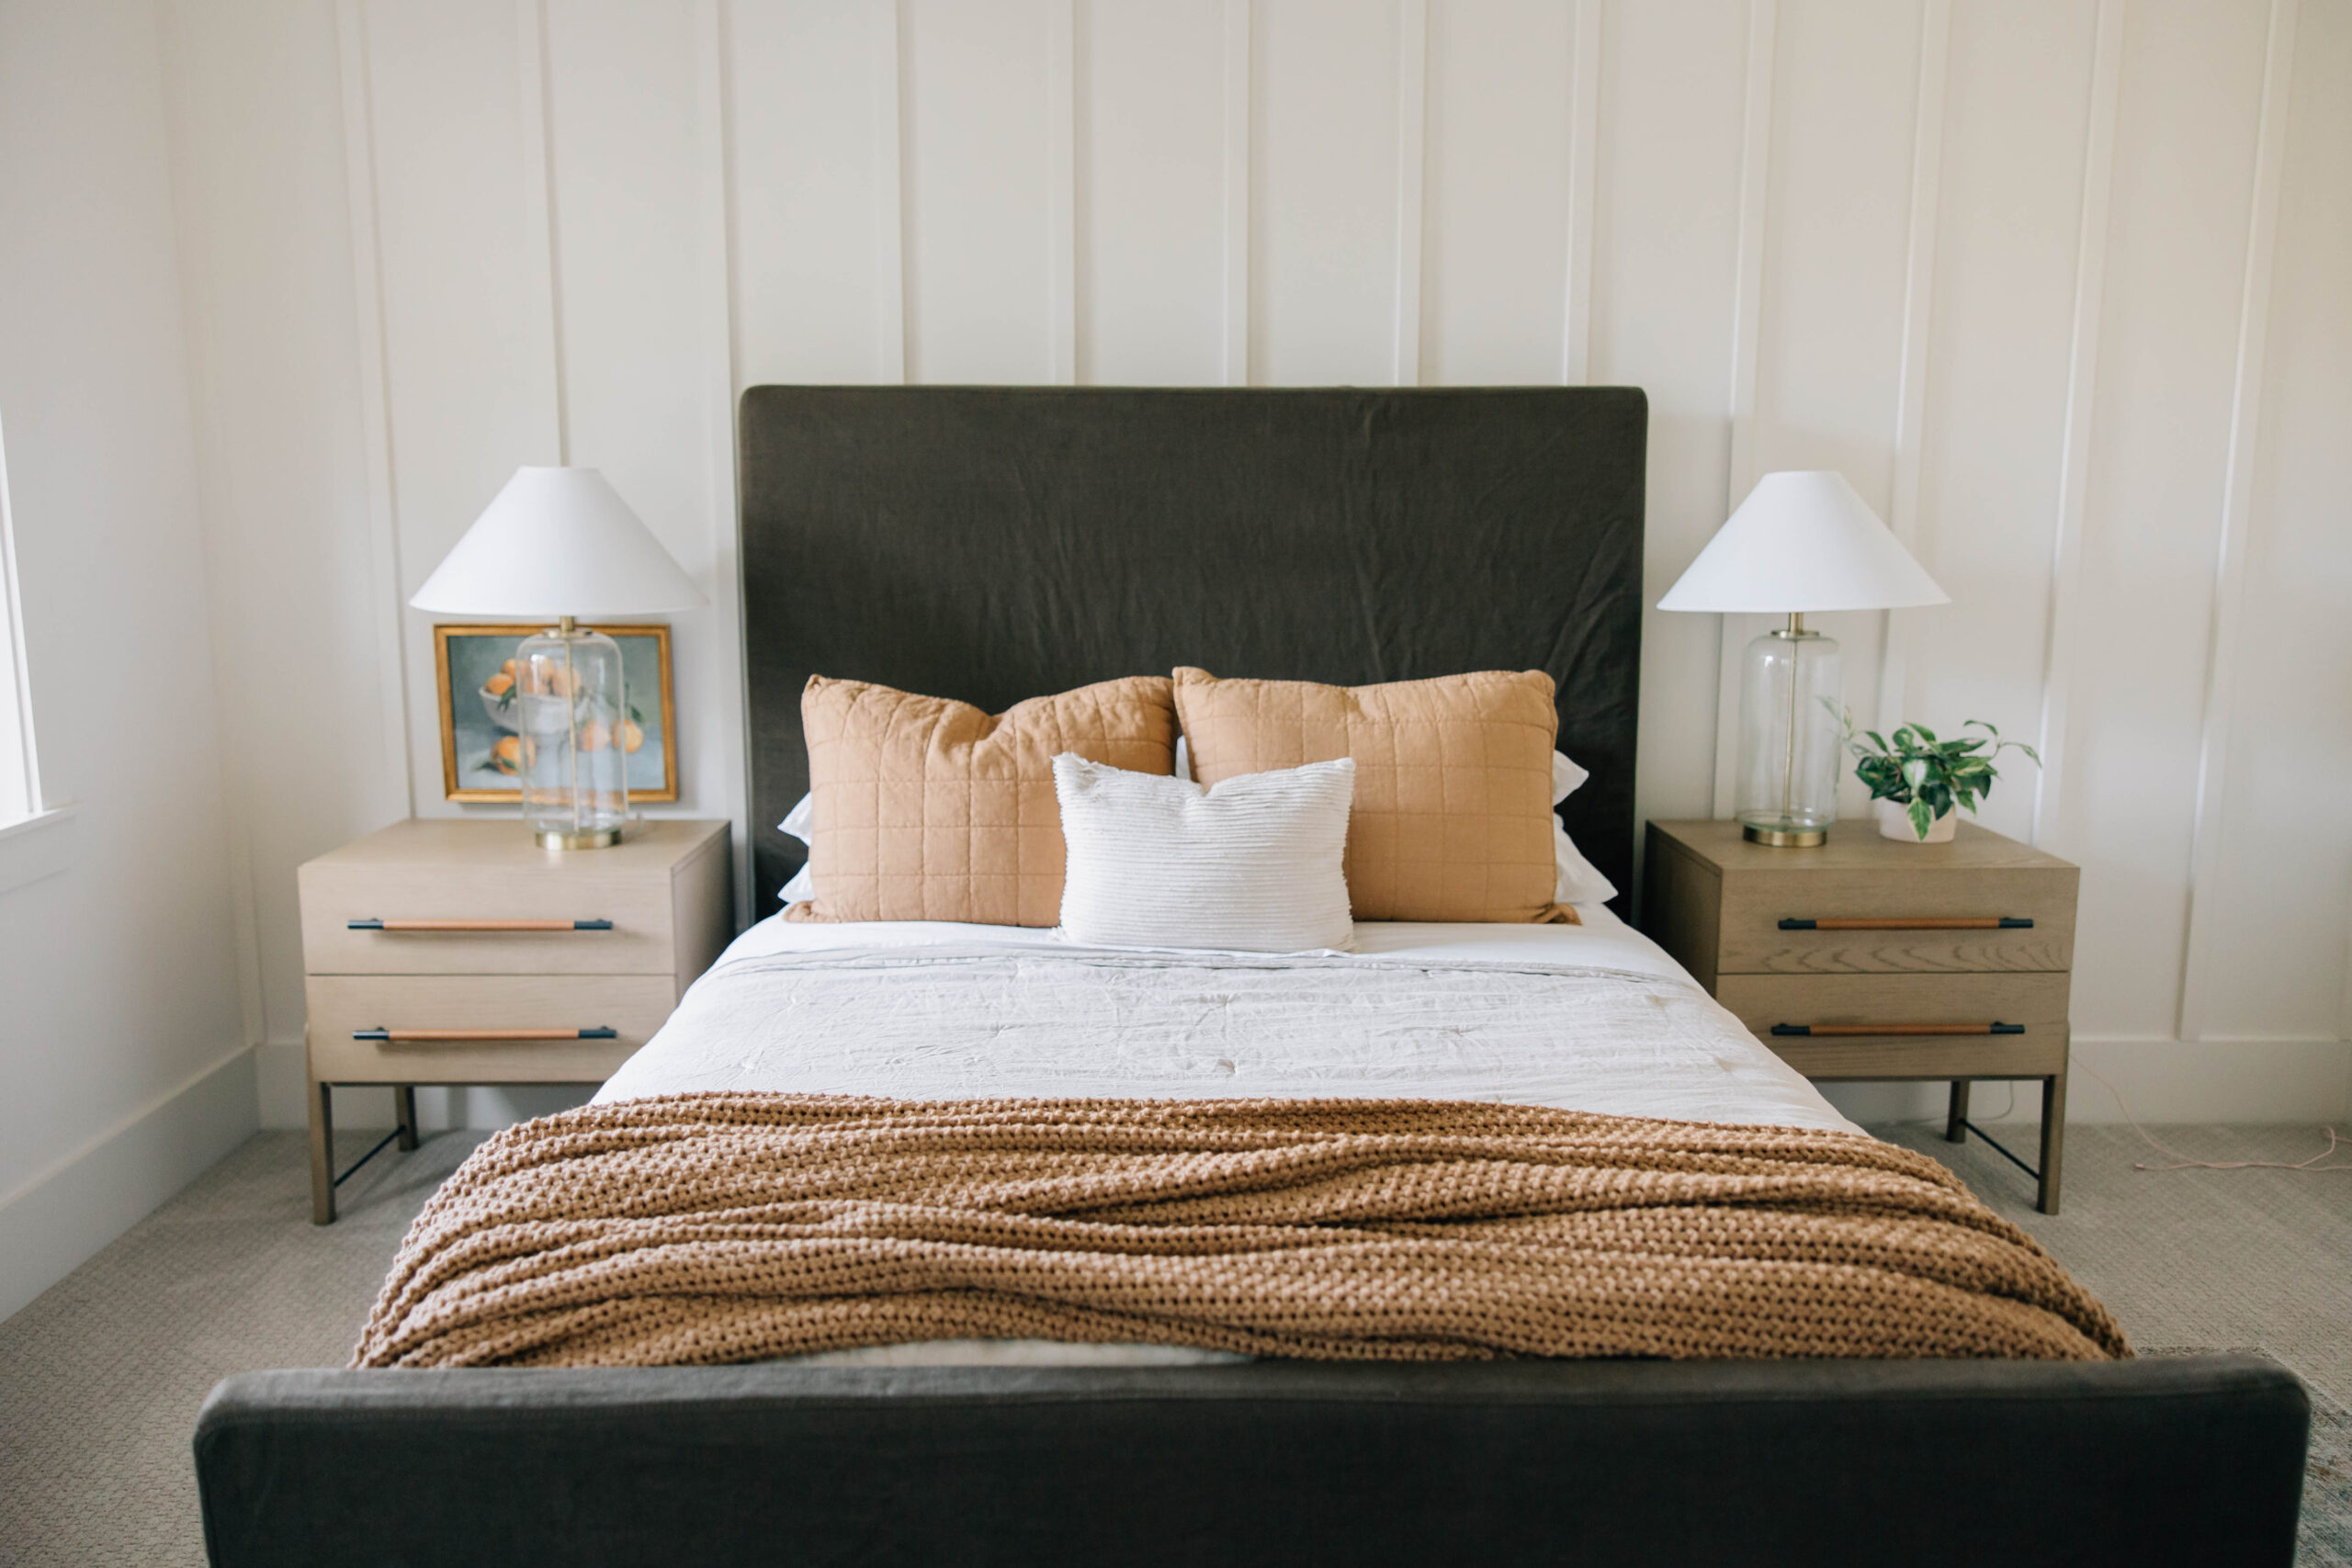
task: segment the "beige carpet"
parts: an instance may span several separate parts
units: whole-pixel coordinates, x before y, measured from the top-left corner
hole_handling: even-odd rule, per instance
[[[204,1562],[188,1445],[195,1412],[216,1380],[241,1369],[343,1364],[410,1216],[479,1135],[444,1134],[405,1158],[389,1153],[346,1185],[338,1225],[311,1226],[301,1134],[261,1134],[0,1328],[0,1563],[175,1565]],[[2070,1134],[2065,1213],[2052,1220],[2031,1213],[2030,1183],[1989,1151],[1945,1145],[1933,1128],[1879,1128],[1881,1134],[1948,1161],[1989,1201],[2039,1235],[2115,1312],[2136,1342],[2151,1347],[2260,1348],[2293,1367],[2341,1405],[2352,1403],[2352,1346],[2344,1303],[2352,1300],[2352,1173],[2134,1172],[2145,1151],[2127,1130],[2079,1126]],[[2302,1158],[2321,1145],[2311,1128],[2170,1128],[2160,1135],[2200,1159]],[[2323,1547],[2303,1560],[2322,1563],[2335,1555]],[[2030,1149],[2030,1129],[2011,1146]]]
[[[2116,1314],[2134,1344],[2151,1347],[2261,1348],[2342,1403],[2352,1404],[2352,1171],[2134,1171],[2134,1162],[2171,1163],[2125,1127],[2077,1126],[2069,1130],[2060,1214],[2036,1213],[2030,1179],[1973,1137],[1963,1146],[1944,1143],[1939,1126],[1908,1124],[1871,1130],[1944,1162],[2003,1215],[2023,1225]],[[2326,1147],[2325,1134],[2312,1126],[2155,1128],[2154,1136],[2190,1159],[2215,1161],[2302,1160]],[[2030,1159],[2038,1145],[2038,1128],[1994,1128],[2005,1145]],[[2352,1165],[2352,1141],[2346,1141],[2331,1164]]]

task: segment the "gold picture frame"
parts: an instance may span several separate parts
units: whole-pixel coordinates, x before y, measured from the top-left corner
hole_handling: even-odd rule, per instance
[[[494,717],[483,683],[522,640],[548,629],[536,624],[434,626],[435,681],[446,800],[456,802],[521,804],[521,788],[499,786],[492,754],[503,726]],[[582,627],[600,631],[621,645],[628,702],[642,737],[658,745],[658,757],[641,759],[642,746],[630,748],[628,799],[632,804],[674,802],[679,796],[670,626],[663,623]],[[653,671],[650,716],[647,714],[639,680],[649,667]],[[660,784],[650,775],[658,762]]]

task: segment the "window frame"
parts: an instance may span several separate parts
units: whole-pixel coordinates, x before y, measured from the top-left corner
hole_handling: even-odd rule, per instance
[[[0,831],[36,822],[45,815],[35,740],[7,465],[5,425],[0,425]]]

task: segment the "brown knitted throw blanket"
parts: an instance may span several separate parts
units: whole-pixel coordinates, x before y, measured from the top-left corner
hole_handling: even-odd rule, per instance
[[[593,1106],[513,1127],[488,1139],[429,1201],[409,1232],[354,1357],[360,1367],[724,1363],[950,1337],[1158,1343],[1316,1359],[1436,1359],[1506,1356],[2120,1358],[2132,1354],[2111,1316],[2031,1240],[1929,1158],[1860,1134],[1645,1120],[1517,1106],[1426,1100],[890,1100],[786,1094],[687,1094]]]

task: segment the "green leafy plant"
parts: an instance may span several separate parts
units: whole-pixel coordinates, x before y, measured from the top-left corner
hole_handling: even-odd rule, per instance
[[[1850,711],[1830,708],[1841,719],[1845,747],[1858,759],[1855,773],[1875,799],[1887,799],[1905,807],[1915,835],[1924,840],[1933,823],[1961,806],[1973,813],[1999,774],[1994,761],[2005,750],[2019,750],[2039,767],[2041,761],[2034,748],[2021,741],[2001,739],[1997,728],[1984,721],[1970,720],[1962,727],[1983,729],[1984,736],[1941,739],[1926,726],[1909,722],[1894,729],[1891,740],[1873,730],[1857,732]]]

